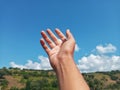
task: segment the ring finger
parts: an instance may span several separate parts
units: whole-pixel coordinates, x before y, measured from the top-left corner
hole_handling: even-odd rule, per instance
[[[50,47],[50,48],[54,48],[56,46],[54,42],[53,44],[53,42],[47,35],[43,30],[41,33],[41,34],[44,39],[48,44]]]

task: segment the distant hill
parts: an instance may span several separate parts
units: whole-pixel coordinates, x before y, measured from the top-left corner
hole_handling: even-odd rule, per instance
[[[49,71],[39,70],[27,70],[25,69],[21,70],[18,68],[10,68],[8,69],[4,67],[5,68],[0,69],[0,90],[58,90],[58,85],[56,76],[54,71],[50,70]],[[103,72],[87,73],[83,73],[83,75],[85,78],[91,89],[92,90],[120,90],[120,71],[116,70],[116,71],[107,72]]]

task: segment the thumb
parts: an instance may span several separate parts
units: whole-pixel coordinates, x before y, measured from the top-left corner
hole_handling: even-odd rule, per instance
[[[66,35],[68,40],[71,39],[75,40],[74,39],[74,38],[72,34],[68,28],[66,31]]]

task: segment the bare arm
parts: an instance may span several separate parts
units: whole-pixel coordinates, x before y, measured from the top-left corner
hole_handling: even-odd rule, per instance
[[[61,40],[58,39],[53,33],[50,29],[47,29],[47,32],[51,38],[51,40],[43,30],[41,33],[41,34],[44,39],[41,39],[40,41],[42,46],[48,55],[50,60],[51,65],[56,73],[57,75],[58,80],[59,82],[59,86],[60,90],[89,90],[89,88],[81,73],[79,71],[75,64],[73,57],[74,50],[75,46],[75,42],[74,38],[69,30],[66,31],[66,36],[58,29],[55,30],[57,34],[60,38]],[[50,47],[50,48],[47,46],[45,42],[47,42]]]

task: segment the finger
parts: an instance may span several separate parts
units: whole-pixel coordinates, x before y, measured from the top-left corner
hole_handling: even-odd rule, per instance
[[[43,39],[41,39],[40,42],[42,46],[48,55],[50,54],[50,49],[49,48],[45,43]]]
[[[69,29],[67,29],[66,34],[67,38],[69,39],[73,39],[74,41],[74,38]]]
[[[59,43],[58,39],[50,29],[47,29],[47,32],[55,43],[57,46]]]
[[[45,41],[47,42],[50,47],[50,48],[54,48],[55,46],[56,45],[52,42],[51,38],[50,40],[49,38],[43,30],[41,33],[41,34]]]
[[[64,35],[60,30],[56,28],[55,30],[58,35],[62,41],[66,41],[66,37]]]

